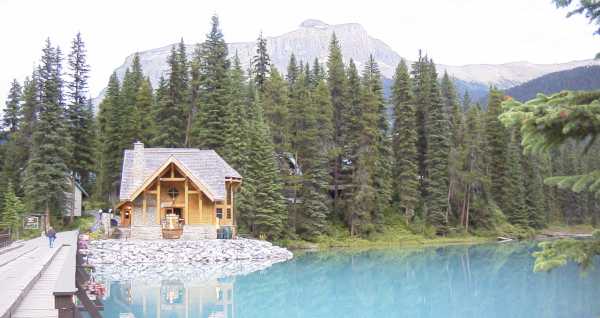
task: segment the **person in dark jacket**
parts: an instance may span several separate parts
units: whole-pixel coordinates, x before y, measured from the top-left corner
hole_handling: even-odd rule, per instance
[[[49,243],[49,247],[53,249],[54,241],[56,238],[56,231],[51,227],[50,226],[46,232],[46,236],[48,237]]]

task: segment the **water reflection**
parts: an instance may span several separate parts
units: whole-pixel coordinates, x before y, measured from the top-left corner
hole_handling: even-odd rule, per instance
[[[166,279],[154,282],[142,281],[112,282],[105,302],[104,317],[175,317],[196,318],[219,317],[275,317],[358,317],[362,318],[401,317],[435,318],[440,317],[549,317],[600,317],[600,271],[597,266],[584,274],[573,264],[549,273],[534,273],[531,254],[535,245],[518,243],[500,245],[458,246],[412,250],[401,249],[354,252],[343,251],[309,253],[257,272],[225,278],[191,281]]]
[[[165,280],[154,284],[144,281],[110,282],[104,302],[106,310],[102,313],[104,317],[132,318],[137,317],[190,317],[233,318],[234,295],[233,290],[235,278],[224,278],[222,279],[214,279],[200,282],[186,283],[175,280]]]

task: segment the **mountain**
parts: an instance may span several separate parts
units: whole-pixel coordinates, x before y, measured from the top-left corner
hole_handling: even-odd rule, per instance
[[[595,90],[600,89],[600,65],[585,66],[563,71],[550,73],[513,87],[506,90],[506,94],[522,102],[535,98],[537,93],[550,94],[556,93],[565,90]]]
[[[317,57],[322,63],[326,62],[330,38],[334,31],[340,42],[346,64],[352,58],[360,69],[371,53],[379,65],[383,76],[388,79],[393,78],[394,69],[401,59],[400,55],[382,41],[371,36],[360,24],[354,23],[331,25],[318,20],[311,19],[302,22],[296,30],[277,36],[267,37],[268,50],[273,64],[281,71],[285,71],[292,52],[296,55],[297,59],[312,63]],[[600,65],[600,61],[586,60],[559,64],[534,64],[526,62],[518,62],[494,65],[490,64],[477,64],[457,66],[438,64],[438,71],[441,76],[445,70],[456,79],[461,93],[467,88],[473,96],[480,96],[491,85],[504,89],[520,84],[540,76],[553,72],[571,69],[581,66],[590,65]],[[145,73],[150,77],[152,84],[156,86],[161,75],[165,74],[167,67],[166,60],[172,45],[168,45],[160,48],[139,52],[141,63]],[[244,67],[248,68],[251,58],[255,53],[255,42],[246,42],[232,43],[228,45],[230,57],[237,52]],[[117,75],[121,80],[126,69],[131,65],[133,54],[126,58],[124,63],[116,69]],[[188,54],[194,51],[195,45],[187,45]],[[95,101],[97,105],[104,94],[104,90]]]

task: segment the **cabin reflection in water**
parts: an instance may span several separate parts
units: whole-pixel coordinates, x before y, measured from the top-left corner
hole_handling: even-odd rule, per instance
[[[145,281],[109,282],[106,296],[103,317],[114,317],[118,318],[129,317],[174,317],[197,318],[234,318],[233,308],[234,294],[234,277],[195,282],[184,282],[177,280],[165,280],[155,284]]]

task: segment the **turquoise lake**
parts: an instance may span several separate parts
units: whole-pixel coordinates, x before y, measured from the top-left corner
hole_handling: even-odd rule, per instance
[[[450,317],[462,318],[469,317],[550,317],[600,318],[600,261],[596,259],[595,266],[584,273],[574,264],[546,273],[534,273],[532,253],[537,245],[528,243],[509,243],[415,249],[396,249],[361,251],[336,251],[305,253],[289,261],[276,264],[264,270],[245,275],[197,281],[164,280],[155,282],[117,281],[107,282],[108,291],[105,301],[104,317],[148,317],[227,318],[308,317],[312,318],[339,317],[379,318],[384,317],[414,317],[427,318]]]

